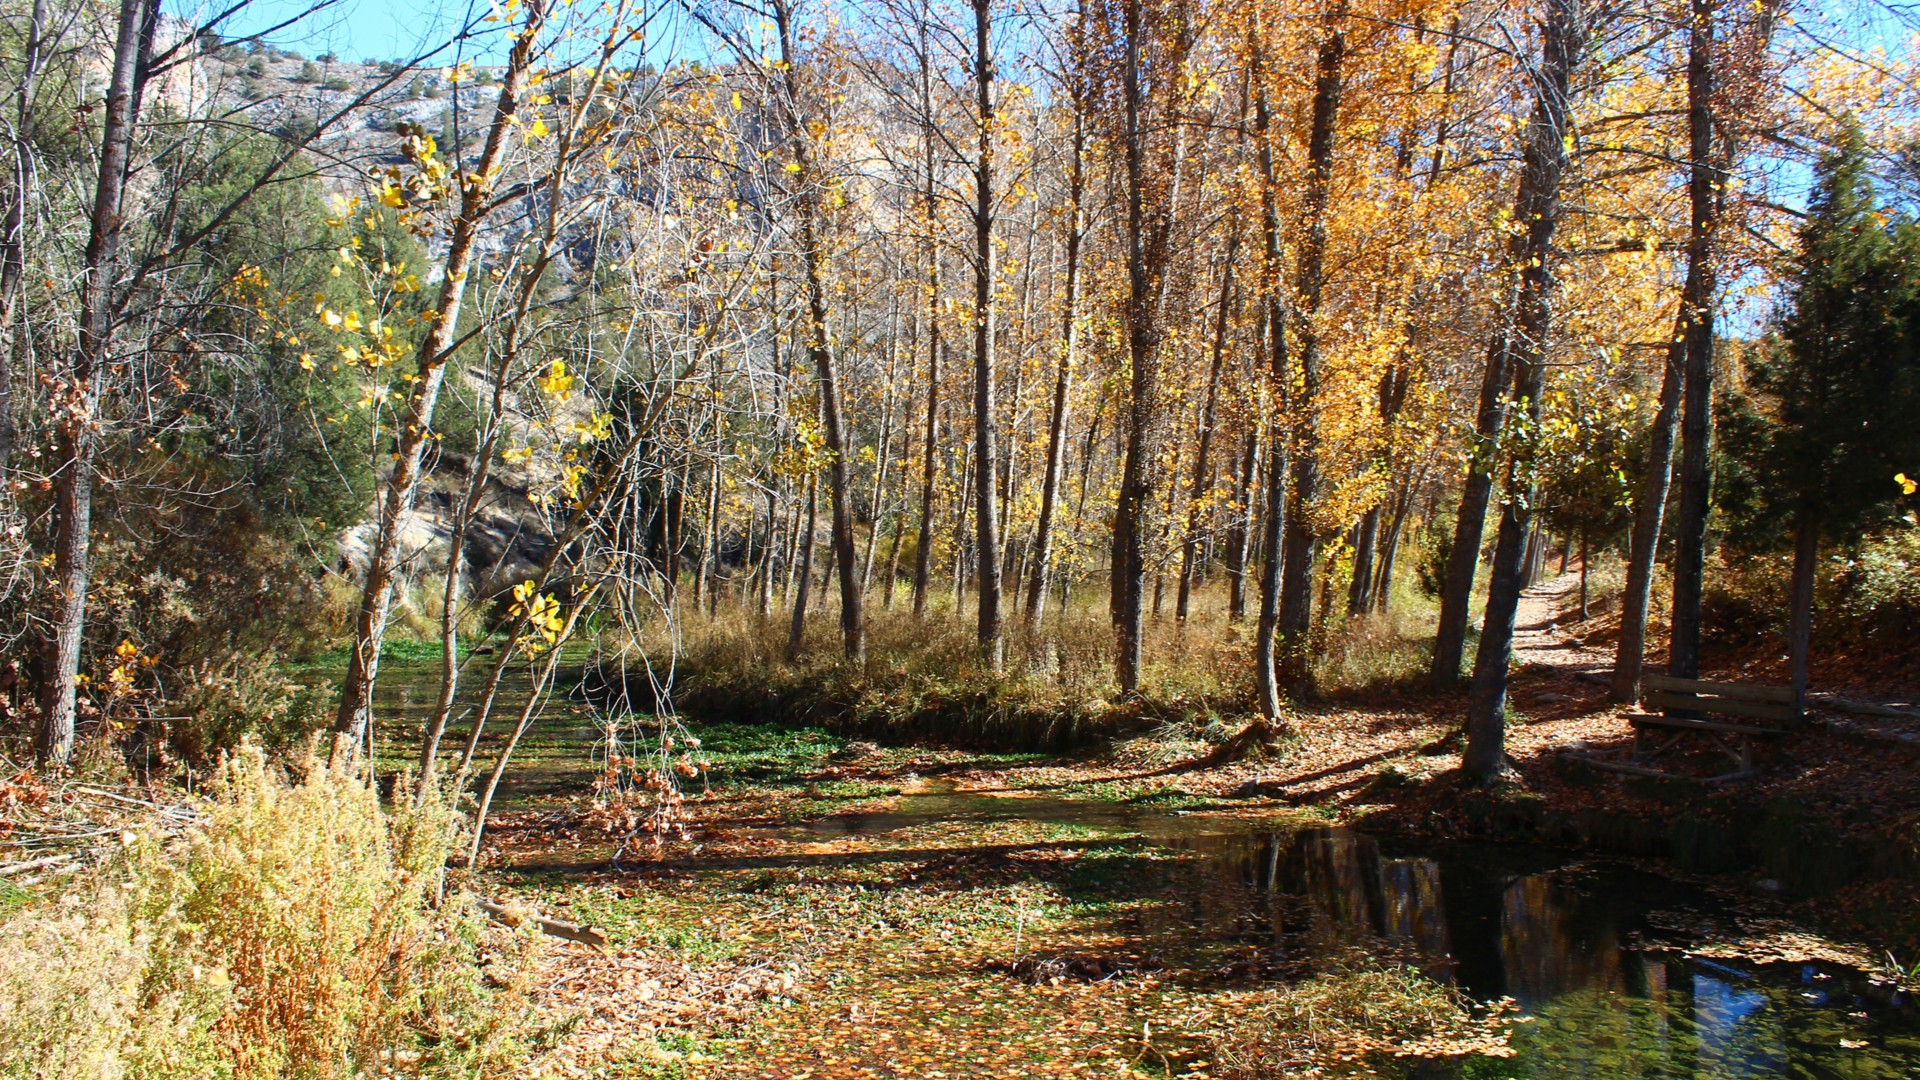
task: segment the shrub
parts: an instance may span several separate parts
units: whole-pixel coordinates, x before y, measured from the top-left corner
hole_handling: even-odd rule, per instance
[[[175,840],[156,830],[129,833],[119,858],[55,904],[26,906],[0,924],[0,1077],[219,1076],[471,1075],[493,1071],[516,1051],[533,939],[490,927],[462,897],[432,907],[458,819],[447,797],[398,797],[387,812],[364,775],[331,768],[308,755],[290,779],[250,746],[233,756],[218,772],[200,819]]]
[[[172,756],[199,767],[214,761],[220,752],[251,738],[272,746],[286,747],[319,726],[298,708],[307,688],[287,677],[283,669],[284,658],[274,651],[262,653],[233,652],[221,660],[202,660],[178,675],[183,684],[165,710],[170,718],[156,721],[153,734]]]
[[[1817,572],[1814,634],[1817,647],[1853,646],[1911,650],[1920,642],[1920,532],[1910,526],[1895,526],[1892,531],[1871,536],[1848,550],[1828,553],[1822,558]],[[1785,633],[1792,558],[1784,554],[1754,555],[1728,550],[1721,554],[1721,565],[1711,570],[1703,607],[1708,630],[1717,641],[1742,645]]]

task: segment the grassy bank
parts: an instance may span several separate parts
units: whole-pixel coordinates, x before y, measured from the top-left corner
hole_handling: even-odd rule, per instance
[[[849,736],[889,741],[924,741],[981,748],[1056,751],[1098,746],[1157,730],[1219,743],[1238,731],[1251,716],[1252,625],[1228,620],[1217,596],[1202,593],[1192,618],[1183,624],[1169,617],[1149,622],[1140,692],[1122,696],[1113,687],[1110,626],[1104,608],[1087,602],[1052,614],[1036,629],[1010,623],[1004,672],[988,670],[966,621],[943,609],[918,618],[903,610],[871,610],[867,622],[867,665],[855,669],[844,662],[831,613],[818,614],[809,624],[797,649],[791,649],[787,622],[723,605],[716,614],[690,610],[637,645],[653,656],[676,650],[672,702],[685,715],[707,721],[765,722],[824,727]],[[1421,683],[1427,665],[1430,611],[1410,603],[1411,614],[1361,618],[1324,630],[1314,672],[1321,695],[1340,700],[1409,690]],[[651,702],[653,690],[631,669],[623,688],[614,676],[602,680],[603,691]]]

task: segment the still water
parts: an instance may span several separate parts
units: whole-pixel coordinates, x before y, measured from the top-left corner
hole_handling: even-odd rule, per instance
[[[1165,840],[1193,851],[1201,885],[1186,911],[1169,913],[1193,926],[1271,948],[1278,955],[1360,948],[1398,956],[1483,1001],[1511,996],[1531,1020],[1514,1028],[1515,1059],[1473,1059],[1423,1071],[1423,1075],[1473,1077],[1920,1078],[1920,1008],[1907,996],[1857,970],[1823,963],[1751,964],[1692,957],[1656,927],[1714,911],[1713,896],[1619,866],[1575,864],[1543,853],[1484,846],[1397,847],[1348,830],[1310,829],[1288,833],[1199,836]]]
[[[1829,1080],[1920,1080],[1920,1002],[1861,971],[1829,963],[1755,963],[1699,957],[1663,927],[1725,914],[1726,901],[1702,890],[1616,864],[1576,862],[1563,853],[1497,845],[1407,844],[1335,828],[1266,829],[1147,808],[1055,798],[999,798],[937,789],[904,797],[889,811],[828,817],[806,827],[815,835],[881,834],[927,821],[1056,821],[1130,833],[1187,858],[1143,860],[1142,875],[1177,875],[1144,927],[1152,939],[1202,935],[1251,953],[1253,978],[1293,979],[1357,952],[1409,963],[1481,1001],[1512,997],[1528,1020],[1515,1027],[1511,1059],[1472,1058],[1417,1066],[1414,1075],[1453,1078],[1684,1078],[1702,1080],[1789,1077]]]

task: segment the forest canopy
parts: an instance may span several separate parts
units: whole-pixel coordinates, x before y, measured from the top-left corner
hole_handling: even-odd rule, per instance
[[[1804,694],[1815,591],[1838,591],[1837,629],[1911,624],[1914,589],[1853,581],[1821,553],[1912,552],[1914,359],[1903,345],[1914,299],[1912,71],[1895,12],[1726,3],[1344,3],[1319,9],[1143,0],[1023,8],[894,2],[502,7],[416,55],[359,63],[289,51],[301,18],[256,33],[245,6],[199,26],[144,0],[109,7],[47,1],[5,8],[10,170],[0,242],[0,468],[6,471],[7,724],[51,764],[92,738],[151,765],[205,764],[244,736],[285,742],[324,726],[349,758],[375,736],[380,653],[396,640],[444,654],[439,702],[414,723],[428,772],[456,712],[478,731],[508,670],[548,682],[569,642],[655,682],[647,707],[672,704],[690,627],[737,618],[763,661],[794,661],[831,619],[844,665],[871,670],[870,627],[902,618],[970,628],[961,667],[1133,696],[1180,683],[1187,625],[1206,626],[1208,664],[1243,697],[1247,739],[1269,740],[1290,702],[1320,695],[1351,628],[1385,620],[1440,685],[1471,675],[1469,772],[1497,775],[1516,602],[1552,547],[1623,567],[1615,696],[1631,702],[1660,618],[1669,670],[1697,676],[1706,639],[1785,625]],[[296,682],[282,671],[343,648],[338,683]],[[1791,581],[1761,585],[1747,559],[1797,550]],[[486,690],[477,716],[454,706],[463,672]]]

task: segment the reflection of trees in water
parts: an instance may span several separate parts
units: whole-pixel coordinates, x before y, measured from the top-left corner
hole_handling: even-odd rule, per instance
[[[1450,942],[1438,863],[1430,859],[1383,858],[1373,838],[1330,828],[1235,839],[1197,839],[1191,843],[1209,856],[1201,863],[1202,887],[1192,892],[1186,913],[1193,923],[1242,940],[1302,947],[1313,957],[1353,947],[1374,948],[1390,942],[1395,953],[1418,960],[1431,976],[1445,978],[1450,971]]]
[[[1610,993],[1624,989],[1618,928],[1607,906],[1561,885],[1549,875],[1528,875],[1515,880],[1503,894],[1500,940],[1507,994],[1530,1006],[1582,987]]]
[[[1307,899],[1311,924],[1307,931],[1314,942],[1338,945],[1362,944],[1381,934],[1381,925],[1375,915],[1382,905],[1373,903],[1380,883],[1378,851],[1371,839],[1333,831],[1314,830],[1300,834],[1292,853],[1292,868],[1297,891]]]
[[[1191,841],[1210,857],[1199,863],[1205,880],[1187,913],[1200,925],[1273,947],[1304,950],[1308,968],[1355,947],[1419,963],[1430,977],[1459,983],[1476,997],[1513,996],[1535,1020],[1515,1027],[1516,1058],[1393,1064],[1421,1077],[1636,1080],[1748,1080],[1795,1076],[1809,1080],[1913,1080],[1920,1075],[1920,1040],[1859,1047],[1863,1029],[1839,1007],[1821,1008],[1797,995],[1822,986],[1842,1001],[1869,989],[1837,977],[1787,989],[1631,947],[1628,894],[1560,874],[1512,874],[1475,861],[1384,857],[1373,838],[1343,830],[1317,829],[1289,834]]]
[[[1450,981],[1452,970],[1452,944],[1446,919],[1439,864],[1431,859],[1387,859],[1380,863],[1382,931],[1388,937],[1408,941],[1422,960],[1425,973],[1433,978]]]

